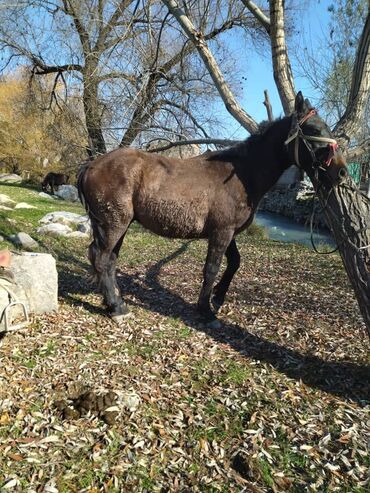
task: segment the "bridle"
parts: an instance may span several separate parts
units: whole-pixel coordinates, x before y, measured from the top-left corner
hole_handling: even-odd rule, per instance
[[[335,154],[339,147],[337,141],[331,138],[305,135],[302,130],[302,125],[311,117],[318,114],[316,110],[312,109],[302,118],[296,123],[296,127],[291,135],[290,134],[285,142],[286,147],[287,145],[294,140],[294,156],[295,164],[300,168],[302,168],[299,159],[299,141],[302,140],[311,155],[315,167],[325,170],[329,167]],[[310,142],[320,142],[328,144],[329,150],[328,157],[323,163],[317,159],[315,152]]]

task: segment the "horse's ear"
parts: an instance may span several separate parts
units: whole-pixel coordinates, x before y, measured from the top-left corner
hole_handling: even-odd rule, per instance
[[[303,95],[301,91],[299,91],[296,96],[295,101],[295,111],[300,115],[304,113],[305,113],[305,101],[303,97]]]

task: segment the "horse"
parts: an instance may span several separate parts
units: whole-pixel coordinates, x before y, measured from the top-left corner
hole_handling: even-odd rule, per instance
[[[69,181],[69,175],[64,174],[60,173],[49,172],[44,178],[43,182],[42,183],[42,189],[45,193],[46,192],[49,185],[52,194],[54,194],[54,188],[68,183]]]
[[[214,328],[221,326],[216,314],[224,302],[228,288],[240,264],[240,255],[234,238],[252,223],[259,202],[265,193],[274,185],[285,170],[293,164],[297,165],[313,179],[319,177],[322,186],[331,187],[340,182],[346,174],[346,162],[330,130],[307,99],[299,92],[295,99],[295,109],[292,115],[278,119],[266,126],[261,132],[230,148],[208,152],[199,156],[186,159],[172,158],[131,148],[120,148],[99,157],[82,168],[78,176],[78,190],[80,199],[90,217],[94,239],[89,247],[88,256],[109,314],[116,323],[121,324],[130,313],[121,296],[116,277],[116,261],[126,233],[131,223],[136,220],[145,228],[156,234],[171,238],[196,239],[208,239],[208,250],[203,272],[203,283],[200,291],[197,307],[205,323]],[[213,288],[224,254],[227,261],[226,269],[217,285]]]

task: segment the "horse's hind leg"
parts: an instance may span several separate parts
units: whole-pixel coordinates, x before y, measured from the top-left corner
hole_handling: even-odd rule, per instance
[[[221,279],[218,284],[214,287],[213,292],[214,295],[212,299],[212,303],[216,310],[217,310],[223,305],[225,298],[227,292],[231,282],[240,265],[240,255],[234,238],[230,243],[226,250],[225,254],[227,259],[227,266],[225,271]]]
[[[216,317],[210,306],[210,299],[213,285],[219,270],[222,258],[233,236],[233,231],[223,231],[209,239],[208,250],[206,261],[203,271],[203,283],[198,302],[198,309],[203,316],[212,326],[216,327],[217,323]]]
[[[117,227],[104,234],[104,244],[94,235],[94,240],[90,246],[89,251],[89,257],[95,272],[100,290],[103,296],[104,302],[107,307],[109,314],[114,320],[118,322],[129,314],[128,309],[123,300],[117,283],[116,274],[116,264],[120,249],[126,232],[131,220],[124,224],[121,224],[119,228]]]

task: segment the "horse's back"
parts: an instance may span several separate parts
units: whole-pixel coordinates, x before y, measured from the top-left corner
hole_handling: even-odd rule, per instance
[[[207,160],[207,155],[183,160],[145,152],[130,148],[119,149],[100,157],[88,165],[84,180],[86,193],[95,203],[93,207],[97,213],[107,214],[107,209],[111,208],[115,214],[130,214],[146,228],[158,234],[170,237],[193,238],[206,237],[215,226],[226,228],[235,221],[237,207],[242,203],[244,191],[237,179],[230,163],[215,163]],[[237,193],[230,194],[230,187],[237,188]]]

